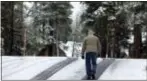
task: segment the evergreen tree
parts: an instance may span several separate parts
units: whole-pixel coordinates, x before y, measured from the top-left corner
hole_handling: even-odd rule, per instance
[[[14,5],[13,2],[8,1],[10,2],[3,2],[5,1],[1,2],[1,13],[2,11],[1,16],[1,20],[2,22],[1,23],[2,37],[4,39],[3,44],[4,42],[4,47],[5,55],[11,55],[13,50],[12,51],[13,43],[13,20],[14,12],[13,14],[14,9]]]
[[[55,40],[57,47],[59,46],[58,44],[59,42],[57,41],[62,41],[66,42],[68,40],[68,36],[70,36],[71,30],[70,25],[72,21],[71,20],[69,17],[70,13],[71,15],[71,10],[72,6],[68,3],[70,2],[34,2],[34,4],[29,13],[29,15],[33,18],[33,22],[32,26],[34,27],[29,27],[28,38],[29,36],[28,43],[28,50],[32,51],[34,53],[34,51],[36,51],[35,54],[36,53],[45,45],[52,43],[48,40],[50,40],[50,33],[52,32],[53,37],[56,41]],[[31,50],[35,50],[33,51]],[[31,52],[30,54],[32,54]]]
[[[133,27],[134,31],[133,29],[134,38],[134,42],[133,47],[134,47],[132,57],[137,58],[141,58],[142,56],[142,47],[143,49],[142,45],[143,47],[142,38],[142,30],[141,32],[143,24],[143,19],[142,18],[144,14],[145,12],[146,14],[146,9],[147,5],[146,7],[146,2],[131,2],[133,3],[129,3],[129,8],[128,9],[132,12],[129,12],[133,14],[133,20],[131,21],[133,21],[132,25],[133,23]]]

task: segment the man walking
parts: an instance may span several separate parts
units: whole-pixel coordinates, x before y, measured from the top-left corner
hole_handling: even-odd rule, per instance
[[[91,79],[95,79],[96,68],[97,64],[96,62],[97,58],[97,55],[101,53],[101,46],[100,41],[98,37],[94,36],[94,33],[92,29],[89,29],[88,34],[88,35],[89,36],[85,37],[82,48],[82,59],[85,59],[83,58],[87,59],[85,60],[86,66],[87,79],[90,80]],[[86,56],[86,58],[85,57]]]

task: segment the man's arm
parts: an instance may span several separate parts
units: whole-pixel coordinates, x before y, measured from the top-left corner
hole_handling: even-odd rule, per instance
[[[99,38],[98,39],[98,50],[100,54],[101,57],[101,44]]]
[[[81,53],[83,56],[86,49],[86,39],[84,39],[82,47],[82,53]]]

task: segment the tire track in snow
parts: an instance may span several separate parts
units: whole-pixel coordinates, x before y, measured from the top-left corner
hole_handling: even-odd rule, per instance
[[[30,80],[46,80],[47,79],[60,70],[69,64],[77,60],[77,58],[67,58],[67,59],[60,62],[56,64],[51,67],[50,67],[39,74],[37,75],[33,78]]]
[[[21,57],[8,57],[2,56],[2,63],[5,64],[5,63],[8,64],[6,63],[12,62],[18,60],[23,60],[23,58]]]
[[[20,63],[20,62],[24,60],[20,59],[17,59],[15,60],[14,60],[4,64],[3,62],[2,64],[2,68],[6,68],[4,69],[8,68],[13,65],[16,64]]]
[[[6,60],[2,62],[2,68],[6,68],[4,69],[9,68],[10,68],[11,65],[15,66],[13,65],[15,64],[20,65],[17,63],[20,63],[22,61],[29,60],[33,60],[31,59],[35,57],[16,57],[18,58],[14,57],[13,56],[13,60],[12,57],[10,57],[11,59]],[[4,60],[4,57],[3,58]],[[7,58],[8,58],[8,57],[7,56]],[[14,60],[14,58],[15,58],[15,59]]]
[[[30,67],[33,65],[37,64],[39,62],[47,61],[49,59],[44,59],[46,60],[38,60],[30,62],[27,62],[26,66],[25,64],[24,67],[21,67],[13,69],[12,72],[5,74],[3,74],[3,69],[2,72],[2,77],[4,78],[18,72]]]
[[[114,59],[106,59],[97,64],[96,75],[95,73],[96,80],[99,79],[103,72],[116,60]],[[87,76],[85,75],[82,80],[86,80]]]
[[[33,58],[35,60],[33,57],[27,57],[23,58],[21,57],[18,59],[12,59],[14,60],[18,60],[16,61],[11,61],[13,62],[7,61],[10,63],[6,64],[7,63],[3,64],[2,65],[3,70],[4,70],[16,68],[22,65],[27,61],[33,60],[31,59]],[[38,57],[37,56],[37,58],[38,58]],[[37,60],[37,59],[36,58],[36,60]]]

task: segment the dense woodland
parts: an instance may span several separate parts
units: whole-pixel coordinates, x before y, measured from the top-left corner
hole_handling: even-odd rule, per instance
[[[104,57],[107,53],[109,57],[120,57],[121,53],[122,54],[124,53],[120,50],[123,48],[124,49],[129,49],[129,56],[133,58],[140,58],[147,57],[147,40],[143,41],[142,40],[143,38],[147,39],[147,34],[145,37],[144,33],[145,35],[147,31],[147,26],[146,22],[147,18],[147,6],[146,2],[83,2],[84,5],[85,3],[88,7],[82,17],[83,20],[80,22],[83,22],[86,21],[85,27],[84,26],[83,32],[86,31],[86,27],[88,28],[89,26],[94,28],[97,36],[100,37],[103,48],[102,50],[102,54]],[[131,43],[127,40],[132,36],[134,36],[134,41],[135,42]],[[89,21],[88,21],[85,20],[89,19]]]
[[[8,2],[1,1],[1,33],[2,51],[2,55],[39,55],[43,54],[49,56],[65,56],[64,51],[59,48],[60,41],[65,42],[72,40],[73,32],[71,27],[72,19],[69,17],[72,13],[71,9],[74,7],[68,2],[54,2],[56,1],[50,2],[22,2],[16,1],[18,2],[6,1]],[[120,2],[112,1],[106,2],[102,1],[92,2],[80,2],[81,5],[86,5],[87,7],[86,9],[80,17],[81,20],[77,22],[82,26],[81,33],[74,36],[82,36],[77,39],[83,41],[83,36],[86,36],[87,28],[92,28],[96,31],[95,35],[99,37],[102,44],[102,57],[106,57],[108,54],[108,57],[115,57],[119,58],[127,54],[122,50],[128,49],[128,57],[133,58],[147,58],[147,6],[147,2],[124,2],[118,1]],[[127,41],[133,36],[133,42]],[[29,3],[33,6],[30,7],[25,3]]]

